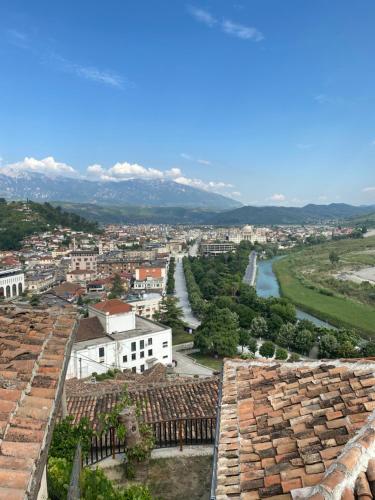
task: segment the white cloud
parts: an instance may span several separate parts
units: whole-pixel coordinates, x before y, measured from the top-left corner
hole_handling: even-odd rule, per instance
[[[73,177],[78,176],[78,172],[71,166],[65,163],[56,161],[52,155],[43,159],[39,160],[32,157],[26,157],[21,161],[15,163],[7,164],[4,168],[8,176],[9,175],[15,175],[20,172],[25,171],[40,173],[50,176],[50,177],[63,176]]]
[[[286,200],[286,196],[283,194],[279,193],[275,193],[269,198],[267,198],[271,201],[278,202],[285,202]]]
[[[176,183],[185,185],[197,188],[208,191],[219,192],[228,188],[232,188],[233,185],[222,182],[218,182],[212,181],[206,182],[200,179],[194,178],[189,178],[185,176],[181,176],[174,179]]]
[[[102,166],[98,164],[94,164],[87,167],[87,173],[94,176],[99,176],[99,177],[104,174],[105,171],[104,170]]]
[[[117,179],[145,178],[151,179],[154,178],[163,178],[164,175],[162,171],[152,168],[146,168],[138,164],[131,164],[127,162],[117,163],[107,171],[108,175]]]
[[[264,40],[264,35],[259,30],[254,27],[243,25],[235,22],[229,19],[224,19],[220,21],[213,15],[209,11],[191,6],[188,9],[189,13],[199,22],[211,28],[217,25],[223,33],[245,40],[251,40],[257,42]]]
[[[182,172],[180,168],[175,167],[168,170],[165,173],[165,174],[167,177],[176,178],[182,176]]]
[[[185,160],[192,161],[198,163],[202,165],[208,166],[212,165],[212,163],[211,161],[206,159],[196,158],[193,156],[189,154],[185,153],[181,153],[180,156],[182,158]]]
[[[197,162],[198,163],[202,165],[209,166],[212,164],[211,161],[203,159],[198,159]]]
[[[371,192],[369,193],[375,192],[375,186],[370,186],[372,187],[366,187],[362,189],[362,192],[366,193]]]
[[[243,25],[234,22],[228,19],[224,19],[221,25],[222,29],[225,33],[236,37],[245,40],[252,40],[258,42],[263,40],[264,38],[263,34],[258,30],[256,28]]]
[[[203,9],[197,8],[189,5],[188,10],[189,12],[197,21],[202,23],[209,27],[213,27],[217,22],[216,18],[209,12]]]

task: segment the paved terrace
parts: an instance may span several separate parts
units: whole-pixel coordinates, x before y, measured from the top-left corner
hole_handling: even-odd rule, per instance
[[[18,311],[13,308],[0,308],[0,499],[15,500],[37,498],[41,483],[43,488],[43,476],[56,413],[62,391],[67,363],[70,352],[75,322],[75,312],[70,308],[49,311],[29,310]]]

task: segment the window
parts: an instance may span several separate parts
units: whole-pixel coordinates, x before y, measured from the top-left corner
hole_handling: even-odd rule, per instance
[[[140,354],[140,358],[144,358],[144,351],[141,351]]]
[[[105,353],[104,347],[100,347],[99,350],[99,358],[100,358],[104,357]]]
[[[123,363],[127,363],[127,355],[124,355],[123,358]]]
[[[168,341],[164,341],[163,344],[163,348],[169,347],[168,346]]]
[[[141,340],[140,343],[140,349],[144,349],[144,340]]]
[[[144,372],[145,366],[146,365],[141,365],[140,367],[140,371],[143,372]]]
[[[136,373],[136,367],[132,367],[132,372]]]
[[[132,360],[136,360],[136,355],[134,352],[132,355]]]
[[[136,351],[136,342],[132,342],[131,345],[131,350],[132,352]]]
[[[154,350],[150,349],[148,351],[148,356],[152,356],[153,355],[153,351]]]
[[[149,346],[152,345],[152,338],[149,338],[148,340],[148,344]]]

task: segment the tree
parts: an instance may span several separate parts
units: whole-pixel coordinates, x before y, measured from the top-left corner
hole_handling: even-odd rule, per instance
[[[332,358],[336,357],[337,352],[338,348],[338,343],[336,337],[332,334],[329,333],[321,337],[319,344],[319,357],[322,358]]]
[[[288,352],[284,349],[279,347],[276,349],[275,358],[278,360],[286,360],[288,357]]]
[[[250,339],[250,335],[249,331],[244,328],[240,328],[239,331],[239,344],[241,347],[243,352],[244,347],[248,345]]]
[[[124,292],[124,290],[120,275],[119,274],[115,274],[112,282],[112,286],[110,294],[110,298],[116,298],[121,297]]]
[[[288,362],[298,362],[300,359],[300,355],[296,353],[292,352],[294,353],[291,353],[289,357]]]
[[[77,305],[79,306],[83,306],[84,303],[83,302],[82,296],[80,295],[79,294],[77,301]]]
[[[255,338],[251,337],[250,336],[248,342],[247,346],[249,350],[255,354],[257,350],[257,340]]]
[[[259,350],[259,354],[264,357],[270,358],[274,356],[275,350],[275,345],[270,341],[265,341],[261,346]]]
[[[176,297],[168,296],[162,299],[159,310],[154,313],[154,319],[172,328],[172,329],[179,328],[183,328],[185,325],[183,321],[183,313],[182,308],[178,306],[178,302]]]
[[[332,265],[337,265],[340,259],[340,258],[336,251],[332,250],[329,254],[329,259]]]
[[[369,341],[362,347],[361,351],[361,355],[364,357],[374,357],[375,355],[375,341]]]
[[[258,316],[252,320],[250,328],[250,333],[253,337],[258,338],[262,338],[267,337],[267,336],[268,329],[267,322],[264,317]]]
[[[291,323],[287,323],[283,325],[282,325],[277,336],[277,344],[283,347],[289,348],[293,346],[294,344],[294,339],[296,331],[296,330],[295,326]]]
[[[221,356],[234,356],[237,352],[237,347],[239,342],[240,328],[239,330],[238,316],[227,308],[223,309],[218,309],[212,306],[207,312],[203,321],[196,331],[194,338],[194,345],[204,353],[217,354]]]
[[[40,297],[38,295],[34,294],[31,297],[29,302],[31,306],[36,307],[39,305],[40,301]]]
[[[285,322],[295,323],[296,321],[296,310],[294,305],[288,302],[280,302],[273,305],[271,305],[270,309],[272,313],[276,314]]]
[[[302,354],[308,354],[313,346],[315,341],[315,335],[310,330],[306,329],[301,329],[303,330],[298,329],[295,334],[294,338],[293,347],[296,351]]]

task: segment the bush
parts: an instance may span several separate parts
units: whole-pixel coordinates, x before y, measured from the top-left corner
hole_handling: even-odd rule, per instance
[[[276,359],[281,360],[286,360],[288,357],[288,353],[285,349],[281,348],[277,348],[276,350],[275,357]]]
[[[81,496],[82,500],[94,500],[98,499],[115,500],[152,500],[151,494],[146,486],[134,485],[127,488],[116,488],[101,469],[92,470],[87,468],[83,470],[81,477]]]
[[[64,500],[66,499],[70,481],[70,477],[72,468],[72,463],[65,458],[50,457],[48,461],[47,468],[47,476],[48,492],[50,500]]]
[[[257,342],[255,338],[251,337],[248,340],[248,348],[252,353],[256,353],[257,349]]]
[[[295,353],[291,353],[289,358],[288,361],[289,362],[297,362],[301,359],[300,358],[299,354]]]
[[[270,358],[273,357],[273,356],[275,352],[275,345],[270,341],[265,341],[261,346],[259,350],[259,354],[264,357]]]

